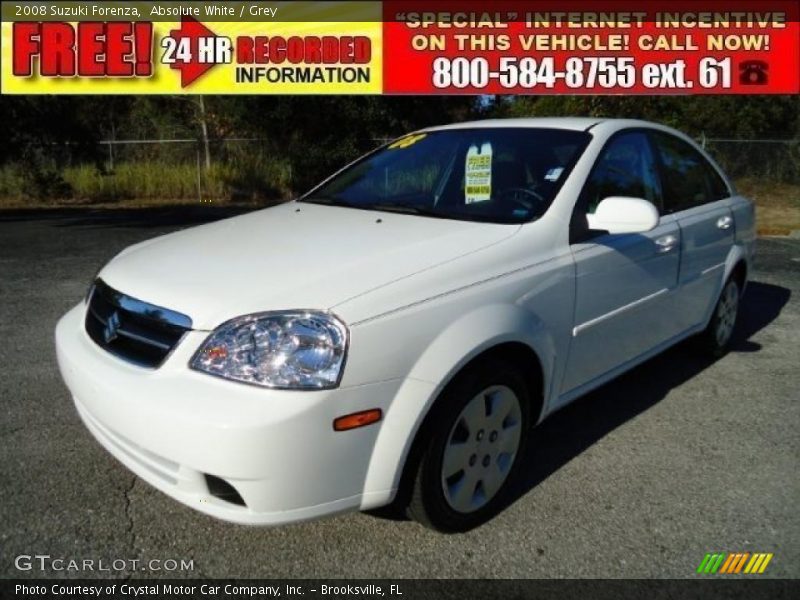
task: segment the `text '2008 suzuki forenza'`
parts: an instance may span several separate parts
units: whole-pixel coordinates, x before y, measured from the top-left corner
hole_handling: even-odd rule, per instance
[[[139,476],[178,500],[210,515],[239,523],[276,524],[399,502],[418,520],[442,531],[460,531],[476,526],[498,510],[534,426],[553,411],[686,337],[695,336],[712,354],[722,354],[732,334],[754,247],[754,211],[712,160],[689,138],[671,129],[646,122],[579,118],[485,121],[432,128],[407,135],[358,160],[294,202],[160,237],[125,249],[100,271],[86,300],[62,317],[56,332],[58,363],[83,421],[100,443]]]

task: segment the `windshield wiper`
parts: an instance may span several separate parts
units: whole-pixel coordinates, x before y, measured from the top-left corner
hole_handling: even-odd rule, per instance
[[[450,218],[446,214],[430,209],[414,205],[406,204],[384,203],[374,203],[360,206],[364,209],[415,215],[439,218]]]
[[[453,218],[447,214],[415,205],[398,203],[356,203],[331,197],[312,197],[298,200],[302,202],[366,210],[370,210],[431,217],[440,218]]]
[[[298,201],[303,202],[323,205],[342,206],[352,208],[361,208],[361,205],[332,197],[312,197],[310,198],[303,198]]]
[[[298,200],[302,202],[343,207],[364,210],[388,212],[445,219],[483,223],[508,224],[518,225],[526,221],[517,218],[477,214],[471,214],[463,212],[441,212],[431,209],[415,205],[398,203],[383,203],[365,204],[355,203],[329,197],[314,197]]]

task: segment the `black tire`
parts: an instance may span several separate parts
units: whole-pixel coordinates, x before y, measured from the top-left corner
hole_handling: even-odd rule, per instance
[[[531,425],[529,393],[524,379],[515,368],[495,360],[486,360],[470,366],[463,372],[442,392],[419,435],[422,444],[420,457],[416,464],[407,512],[411,518],[434,530],[451,533],[467,531],[487,521],[502,507],[519,468],[520,457],[524,456]],[[483,396],[486,407],[485,420],[503,418],[500,426],[484,433],[482,439],[477,436],[483,430],[468,432],[465,443],[474,443],[479,452],[485,452],[479,461],[468,465],[463,475],[464,490],[468,490],[477,472],[483,469],[488,481],[490,470],[495,483],[503,468],[507,469],[497,492],[488,498],[482,492],[483,480],[478,481],[470,494],[478,508],[463,513],[454,508],[445,490],[447,484],[443,473],[445,450],[454,448],[456,435],[463,435],[467,416],[462,415],[469,404],[474,411],[478,397],[484,391],[489,392]],[[519,411],[502,416],[512,397],[506,390],[511,390],[518,400]],[[512,445],[517,436],[514,421],[519,416],[519,442],[513,455],[498,448]],[[470,447],[470,462],[477,456]],[[496,415],[492,415],[495,406],[499,406]],[[500,399],[495,403],[494,394]]]
[[[723,287],[707,328],[696,337],[696,346],[701,352],[716,358],[723,356],[729,349],[738,317],[741,294],[739,284],[735,278],[730,278]]]

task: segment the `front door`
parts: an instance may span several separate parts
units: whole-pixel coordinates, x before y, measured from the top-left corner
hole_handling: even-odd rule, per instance
[[[675,295],[680,263],[681,229],[673,216],[662,217],[655,230],[644,234],[611,234],[600,232],[580,231],[580,226],[573,227],[572,249],[576,267],[576,299],[574,323],[567,365],[561,391],[565,394],[591,382],[669,339],[677,333]],[[602,152],[577,203],[573,222],[585,223],[585,214],[592,214],[601,200],[615,195],[647,199],[660,208],[661,194],[654,155],[646,134],[640,131],[630,131],[615,135]]]

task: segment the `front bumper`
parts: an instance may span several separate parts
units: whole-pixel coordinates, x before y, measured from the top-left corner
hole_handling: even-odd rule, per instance
[[[140,368],[114,357],[95,345],[83,328],[85,309],[79,304],[61,319],[55,331],[59,367],[86,427],[107,450],[140,477],[177,500],[212,516],[242,524],[275,524],[297,521],[389,502],[392,489],[364,491],[374,446],[384,422],[345,432],[333,432],[332,422],[336,417],[371,408],[381,408],[385,415],[403,380],[396,380],[324,391],[277,391],[227,381],[190,370],[187,365],[194,351],[207,336],[207,332],[189,332],[162,367],[156,370]],[[205,475],[221,478],[236,490],[246,505],[233,504],[210,493]]]

